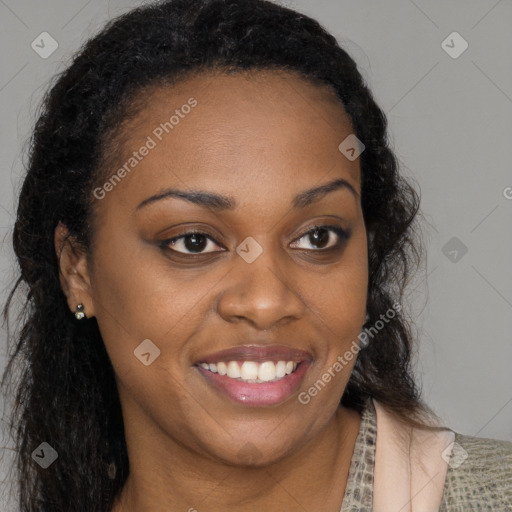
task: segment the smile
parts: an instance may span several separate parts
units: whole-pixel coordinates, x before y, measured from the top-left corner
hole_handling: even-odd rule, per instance
[[[294,394],[302,381],[313,359],[311,353],[284,345],[266,345],[252,344],[235,346],[215,353],[208,354],[197,360],[194,365],[208,388],[222,398],[247,406],[274,406],[286,401]]]
[[[292,361],[284,361],[282,360],[277,362],[271,361],[258,362],[254,361],[232,361],[226,362],[220,361],[216,363],[201,363],[200,366],[206,370],[235,380],[252,383],[276,382],[295,371],[299,363]]]

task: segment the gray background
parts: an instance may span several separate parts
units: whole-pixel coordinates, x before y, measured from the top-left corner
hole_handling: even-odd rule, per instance
[[[509,267],[512,260],[512,143],[512,2],[508,0],[451,1],[401,0],[371,1],[353,0],[300,0],[280,2],[313,16],[328,28],[354,57],[380,105],[388,116],[390,138],[405,175],[414,177],[421,192],[424,232],[428,252],[425,264],[410,287],[407,302],[416,324],[420,345],[417,368],[426,400],[452,429],[465,434],[512,440],[512,274]],[[16,197],[23,171],[23,155],[39,101],[52,76],[69,62],[70,55],[106,21],[143,2],[138,1],[50,0],[45,2],[0,0],[1,77],[0,82],[0,163],[0,303],[4,301],[15,276],[10,238]],[[31,47],[31,43],[46,30],[60,45],[51,56],[43,60]],[[442,42],[456,30],[470,46],[455,59],[442,48]],[[5,330],[0,331],[0,368],[4,368]],[[450,36],[445,44],[453,47],[450,52],[459,51],[462,42]]]

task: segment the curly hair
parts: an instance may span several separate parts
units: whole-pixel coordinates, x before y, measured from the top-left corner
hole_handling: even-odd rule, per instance
[[[419,209],[419,194],[398,171],[398,161],[389,146],[386,116],[377,105],[351,57],[318,22],[302,14],[266,0],[168,0],[139,7],[111,21],[75,55],[70,65],[55,79],[44,98],[31,139],[27,170],[19,197],[12,244],[21,270],[3,311],[7,324],[16,294],[22,292],[25,306],[14,333],[9,333],[9,358],[1,386],[14,386],[15,396],[10,426],[15,438],[20,512],[110,511],[130,471],[120,404],[113,370],[95,318],[78,323],[70,312],[59,282],[59,266],[54,246],[54,230],[60,221],[68,228],[71,236],[90,252],[94,231],[92,190],[103,180],[109,135],[135,112],[143,91],[153,86],[171,85],[191,74],[217,69],[229,73],[247,70],[283,70],[332,88],[352,121],[354,133],[366,145],[360,160],[363,217],[368,235],[368,324],[372,324],[397,301],[401,301],[412,270],[421,260],[421,239],[414,221]],[[411,328],[403,313],[397,313],[359,355],[340,403],[361,412],[366,399],[372,396],[409,425],[426,425],[420,418],[431,411],[422,399],[411,368],[414,346]],[[43,441],[48,441],[59,453],[59,462],[44,470],[32,461],[31,453]]]

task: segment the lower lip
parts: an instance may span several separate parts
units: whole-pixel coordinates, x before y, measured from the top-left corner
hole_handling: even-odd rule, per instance
[[[292,373],[275,382],[259,383],[250,383],[237,380],[205,369],[200,366],[196,367],[204,376],[209,383],[229,397],[239,403],[250,406],[268,406],[278,404],[286,400],[295,392],[303,378],[309,366],[309,362],[303,361],[298,365],[296,370]]]

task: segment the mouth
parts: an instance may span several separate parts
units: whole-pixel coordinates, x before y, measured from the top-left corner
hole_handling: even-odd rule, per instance
[[[194,365],[203,377],[208,385],[238,403],[253,406],[268,406],[278,404],[288,399],[299,386],[311,362],[312,358],[309,353],[281,346],[256,346],[252,345],[229,349],[206,357],[200,360]]]

